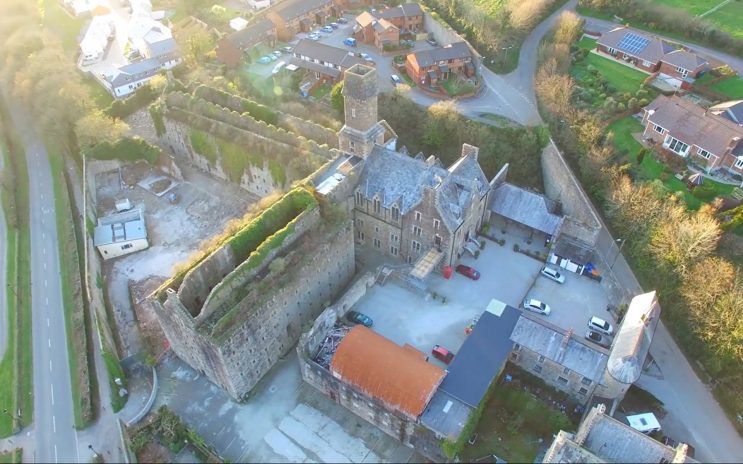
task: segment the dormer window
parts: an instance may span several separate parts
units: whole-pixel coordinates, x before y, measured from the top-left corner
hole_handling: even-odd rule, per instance
[[[422,215],[419,211],[415,211],[415,220],[417,221],[421,221],[422,219]]]
[[[378,214],[379,213],[380,213],[381,208],[379,199],[377,198],[376,197],[373,201],[373,212]]]
[[[398,207],[396,206],[392,206],[391,211],[391,215],[392,221],[397,222],[399,221],[400,212]]]
[[[363,203],[363,194],[360,192],[356,192],[355,199],[356,206],[357,205],[362,205]]]

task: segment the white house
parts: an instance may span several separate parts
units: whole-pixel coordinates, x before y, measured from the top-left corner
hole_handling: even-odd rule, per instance
[[[248,21],[245,19],[241,17],[235,17],[229,21],[230,28],[236,31],[240,31],[244,29],[248,25]]]
[[[153,19],[149,16],[141,15],[133,16],[129,24],[128,34],[128,38],[132,48],[137,50],[141,55],[149,58],[152,56],[147,56],[147,49],[153,44],[173,38],[171,30],[166,26],[160,22]]]
[[[93,17],[84,37],[80,43],[81,56],[83,61],[87,62],[99,59],[104,54],[109,42],[113,38],[115,31],[115,26],[114,21],[111,15],[102,15]]]
[[[271,4],[270,0],[245,0],[245,1],[249,6],[255,10],[263,9],[269,7]]]
[[[115,214],[99,219],[94,231],[94,244],[105,261],[109,259],[146,249],[149,247],[144,217],[140,208],[129,211]]]

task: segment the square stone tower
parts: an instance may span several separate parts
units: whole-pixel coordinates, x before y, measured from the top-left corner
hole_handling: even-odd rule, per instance
[[[375,69],[361,64],[356,64],[345,72],[343,89],[345,120],[345,124],[339,133],[339,148],[345,152],[355,154],[364,158],[371,152],[375,144],[384,144],[385,128],[378,119],[377,99],[378,91],[377,73]]]

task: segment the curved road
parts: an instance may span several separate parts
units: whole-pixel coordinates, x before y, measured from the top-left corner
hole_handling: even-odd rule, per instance
[[[32,322],[33,363],[34,419],[35,446],[34,461],[51,463],[64,462],[80,462],[77,433],[74,427],[71,387],[59,261],[54,192],[48,155],[43,143],[33,131],[31,119],[24,108],[9,100],[9,110],[25,151],[28,165],[30,206]]]

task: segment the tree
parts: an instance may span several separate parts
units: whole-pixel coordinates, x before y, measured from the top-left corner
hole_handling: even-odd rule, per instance
[[[331,106],[335,109],[341,114],[345,113],[344,112],[344,99],[342,94],[343,88],[343,81],[339,81],[341,82],[336,83],[331,90]]]
[[[96,110],[87,114],[78,120],[75,124],[75,131],[80,149],[82,149],[96,145],[102,142],[107,142],[112,144],[121,138],[128,132],[129,128],[127,124],[121,120],[110,117],[100,110]]]
[[[560,16],[555,27],[554,38],[554,42],[562,44],[571,45],[576,42],[582,33],[583,27],[583,21],[574,11],[564,11]]]

